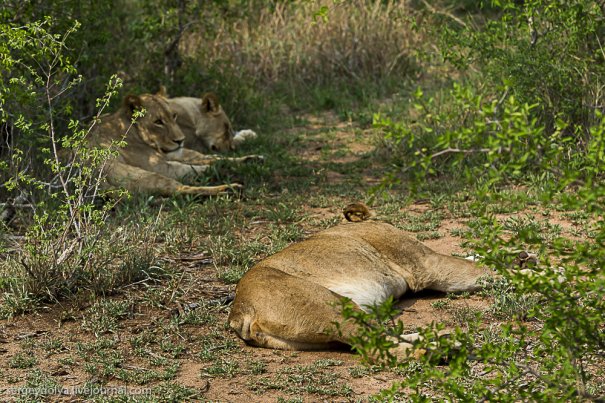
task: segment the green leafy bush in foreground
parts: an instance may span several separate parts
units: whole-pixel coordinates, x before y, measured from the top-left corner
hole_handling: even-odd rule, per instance
[[[493,323],[487,327],[478,320],[468,321],[464,330],[459,328],[446,339],[435,338],[435,327],[419,329],[428,341],[418,343],[416,347],[430,351],[418,360],[396,362],[387,349],[393,346],[385,338],[387,334],[393,336],[393,329],[401,329],[401,324],[395,327],[376,327],[376,323],[387,323],[373,312],[365,314],[345,309],[345,316],[354,320],[363,327],[356,347],[363,355],[381,359],[384,364],[398,366],[406,378],[382,393],[381,398],[405,397],[415,401],[438,399],[469,401],[551,401],[601,399],[605,396],[605,389],[601,383],[605,359],[605,278],[601,269],[605,263],[603,244],[605,233],[601,224],[594,238],[588,241],[572,241],[556,238],[547,247],[536,244],[537,234],[531,232],[521,233],[513,240],[493,220],[476,245],[477,253],[485,255],[485,264],[496,269],[504,278],[498,281],[507,287],[494,287],[491,292],[499,303],[509,303],[531,294],[534,302],[527,312],[521,312],[503,323]],[[539,263],[528,272],[509,270],[512,265],[509,250],[517,248],[521,243],[545,250]],[[375,312],[382,312],[389,307],[380,307]]]
[[[382,119],[381,124],[404,151],[401,158],[407,162],[408,178],[421,191],[429,181],[437,182],[448,173],[467,184],[467,191],[473,196],[469,206],[477,217],[469,244],[478,255],[484,256],[483,264],[494,269],[506,279],[506,286],[493,290],[496,301],[519,301],[529,295],[534,303],[528,311],[503,324],[493,324],[486,330],[479,320],[470,322],[464,331],[458,329],[453,337],[434,346],[420,343],[418,348],[430,348],[433,353],[422,358],[419,363],[404,362],[396,365],[414,370],[404,371],[407,379],[383,394],[382,398],[402,395],[417,401],[439,398],[468,401],[484,400],[513,401],[525,400],[544,401],[602,399],[605,393],[601,380],[605,366],[605,278],[602,269],[605,265],[605,227],[603,223],[605,192],[602,177],[605,148],[605,118],[597,111],[590,127],[583,128],[589,135],[584,145],[578,147],[569,124],[560,120],[552,131],[546,130],[532,113],[534,106],[520,103],[513,97],[486,102],[468,87],[455,86],[450,95],[454,100],[443,113],[423,114],[414,128]],[[518,183],[525,184],[546,208],[562,211],[582,211],[588,218],[591,233],[584,239],[567,239],[556,233],[544,236],[539,225],[504,225],[489,209],[489,201],[498,201],[499,190]],[[538,252],[540,262],[534,267],[525,271],[512,270],[511,251],[524,249]],[[356,349],[378,356],[373,350],[385,345],[379,338],[369,338]],[[365,318],[359,323],[372,323],[372,318]],[[451,111],[464,111],[463,118]],[[435,365],[440,361],[447,361],[447,366]],[[461,344],[454,349],[452,340]],[[459,119],[448,122],[448,117]]]
[[[605,27],[604,9],[598,2],[583,0],[569,1],[537,0],[527,2],[497,1],[502,13],[478,29],[464,28],[446,38],[454,46],[446,49],[448,59],[467,67],[472,62],[478,73],[467,74],[461,83],[428,96],[418,89],[408,119],[398,120],[378,115],[374,119],[393,151],[394,170],[385,178],[384,186],[402,180],[414,191],[420,192],[444,180],[455,180],[471,195],[470,208],[476,216],[470,246],[485,259],[481,263],[496,270],[505,280],[491,291],[497,304],[534,300],[533,305],[516,304],[525,311],[514,315],[514,310],[498,308],[499,315],[507,311],[514,316],[503,324],[493,323],[487,328],[476,319],[447,339],[420,343],[416,346],[433,351],[416,362],[398,362],[406,379],[382,394],[381,398],[405,397],[417,401],[440,399],[468,401],[557,401],[605,399],[603,380],[605,364],[605,247],[603,163],[605,154],[605,124],[600,87],[605,75],[599,38]],[[505,226],[491,211],[488,201],[497,201],[503,189],[522,184],[545,208],[566,211],[582,211],[588,218],[591,233],[583,239],[565,239],[559,233],[545,237],[539,226]],[[529,270],[514,270],[511,251],[524,249],[538,252],[540,262]],[[382,339],[370,335],[357,348],[366,353],[385,346]],[[373,323],[373,317],[357,318],[358,323]],[[421,333],[432,333],[435,329],[421,329]]]
[[[381,399],[399,397],[419,401],[438,399],[469,401],[553,401],[603,399],[605,390],[601,380],[605,373],[605,277],[601,269],[605,264],[605,228],[600,218],[595,221],[593,238],[585,240],[571,240],[556,237],[545,243],[537,229],[529,227],[512,233],[487,213],[483,219],[483,231],[477,234],[473,245],[476,252],[484,257],[483,263],[503,275],[501,279],[487,283],[487,292],[498,306],[485,312],[492,324],[486,325],[486,320],[470,318],[463,329],[459,328],[447,338],[434,338],[437,330],[434,326],[419,330],[428,341],[417,343],[416,348],[429,350],[421,359],[398,360],[387,350],[393,347],[392,338],[404,326],[400,323],[393,325],[390,319],[395,313],[391,305],[377,307],[368,314],[345,308],[344,316],[355,321],[362,327],[355,348],[364,356],[398,368],[404,376],[403,380],[381,394]],[[580,201],[586,210],[602,215],[601,202],[590,202],[590,197],[602,201],[603,187],[580,189],[581,199],[561,200],[558,206],[578,210]],[[535,266],[525,270],[514,269],[510,251],[518,250],[521,245],[540,252],[540,260]],[[529,306],[522,301],[532,302]]]

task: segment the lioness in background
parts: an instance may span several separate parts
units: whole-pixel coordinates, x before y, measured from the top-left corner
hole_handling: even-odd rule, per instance
[[[177,116],[177,122],[184,134],[186,147],[199,152],[224,152],[233,150],[245,141],[258,137],[253,130],[242,130],[238,132],[234,132],[230,121],[223,109],[216,95],[212,93],[204,94],[201,98],[189,97],[181,97],[169,98],[164,86],[161,87],[157,95],[163,96],[167,101],[171,109]]]
[[[437,253],[394,227],[386,223],[366,221],[343,224],[321,232],[301,242],[292,245],[257,264],[244,275],[237,286],[235,298],[228,321],[230,326],[246,343],[261,347],[292,350],[317,350],[328,349],[336,343],[350,344],[349,340],[356,332],[356,325],[343,320],[338,307],[342,297],[349,297],[360,310],[369,305],[382,303],[389,297],[399,298],[407,292],[428,289],[446,292],[473,291],[481,288],[477,280],[488,273],[470,261]],[[398,349],[400,353],[407,354],[418,334],[402,336]],[[340,323],[341,335],[336,334],[333,330],[335,322]]]
[[[94,126],[89,139],[89,147],[117,149],[117,156],[110,158],[105,167],[108,183],[114,187],[123,187],[132,192],[141,192],[166,196],[177,194],[215,195],[222,193],[230,189],[242,187],[238,184],[228,184],[216,186],[187,186],[177,180],[191,174],[199,174],[206,170],[211,164],[220,159],[227,159],[237,161],[245,161],[263,157],[253,156],[238,158],[222,158],[214,156],[207,156],[184,147],[185,136],[175,121],[175,113],[171,111],[166,100],[160,96],[148,94],[138,96],[132,95],[126,96],[120,109],[114,113],[101,116],[100,121]],[[145,110],[144,116],[137,118],[133,125],[132,120],[134,111]],[[124,141],[126,145],[119,148],[118,143]]]

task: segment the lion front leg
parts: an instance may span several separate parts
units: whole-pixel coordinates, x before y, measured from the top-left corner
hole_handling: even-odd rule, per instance
[[[203,173],[208,169],[209,165],[197,165],[184,163],[176,161],[167,161],[167,169],[166,176],[176,179],[183,178],[189,175],[199,175]]]
[[[191,186],[185,185],[172,178],[160,174],[156,172],[149,171],[117,161],[111,161],[107,168],[107,178],[109,183],[115,187],[122,187],[131,192],[152,194],[167,197],[180,194],[187,194],[205,196],[210,196],[224,194],[243,187],[238,183],[214,186]]]
[[[148,165],[142,168],[166,177],[178,180],[191,175],[199,175],[205,172],[209,166],[208,164],[199,164],[181,161],[175,157],[176,158],[158,159],[154,159],[150,161]]]
[[[174,161],[183,162],[181,163],[204,166],[208,166],[218,161],[229,161],[238,163],[249,162],[264,162],[264,156],[260,155],[249,155],[241,157],[226,157],[214,155],[206,155],[190,149],[183,149],[179,156],[174,156]]]

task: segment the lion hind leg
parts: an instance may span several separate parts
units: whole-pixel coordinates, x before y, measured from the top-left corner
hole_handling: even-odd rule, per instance
[[[425,271],[416,275],[420,278],[420,283],[425,285],[421,289],[429,289],[442,292],[472,292],[480,290],[483,286],[481,279],[485,277],[494,275],[487,270],[478,266],[476,263],[457,257],[436,254],[424,264]]]
[[[273,334],[263,332],[262,328],[253,323],[250,334],[255,335],[247,340],[248,344],[259,347],[284,350],[305,351],[319,351],[331,348],[337,341],[327,342],[310,342],[295,340],[289,340]]]
[[[305,279],[295,277],[273,268],[257,266],[249,271],[238,284],[236,295],[229,318],[229,326],[248,344],[261,347],[292,350],[323,350],[332,348],[338,344],[347,344],[350,337],[355,331],[354,325],[344,320],[340,313],[340,301],[343,297],[318,284]],[[340,323],[338,332],[335,323]]]

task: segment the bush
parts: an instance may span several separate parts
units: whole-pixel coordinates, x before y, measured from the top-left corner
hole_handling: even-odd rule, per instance
[[[80,82],[81,78],[64,52],[66,39],[78,28],[77,24],[62,35],[55,33],[53,19],[48,19],[19,27],[5,25],[1,27],[0,40],[5,46],[0,49],[2,76],[9,78],[0,85],[0,119],[8,137],[5,150],[7,158],[0,167],[2,194],[19,194],[32,216],[32,224],[27,226],[24,241],[0,265],[3,280],[0,285],[4,298],[0,316],[7,316],[30,309],[41,301],[53,301],[82,290],[105,293],[126,282],[140,279],[148,269],[154,258],[151,251],[125,242],[132,234],[122,231],[107,232],[105,224],[109,212],[119,199],[120,192],[110,193],[103,188],[103,168],[106,161],[112,154],[111,150],[90,149],[86,146],[88,134],[95,122],[82,129],[79,122],[71,117],[70,103],[63,95]],[[98,117],[122,83],[115,76],[110,82],[104,96],[97,100]],[[62,120],[70,121],[64,130],[60,130]]]
[[[360,339],[354,347],[364,356],[382,358],[382,363],[398,367],[406,377],[403,381],[382,392],[380,399],[406,398],[412,401],[424,401],[432,399],[475,401],[484,399],[490,401],[552,401],[594,399],[602,399],[605,391],[601,382],[605,336],[603,325],[605,321],[604,299],[605,281],[600,270],[605,262],[603,248],[599,247],[605,235],[601,227],[593,241],[574,241],[558,238],[547,244],[537,243],[539,235],[532,230],[512,238],[501,226],[488,225],[473,244],[478,254],[485,255],[484,264],[495,269],[506,278],[504,287],[501,282],[491,291],[500,305],[505,301],[521,301],[530,295],[534,303],[504,324],[492,324],[487,328],[478,321],[470,321],[466,330],[458,329],[446,339],[435,339],[435,327],[418,329],[427,339],[414,347],[432,352],[418,359],[404,360],[394,364],[393,357],[387,350],[392,347],[393,330],[376,324],[385,323],[384,317],[377,314],[390,310],[390,305],[374,308],[373,314],[352,315],[353,310],[344,310],[344,317],[355,320],[361,326]],[[512,264],[508,251],[525,245],[545,251],[538,265],[529,272],[509,271]],[[404,326],[399,323],[394,329],[400,329]]]
[[[536,0],[523,2],[493,1],[500,14],[485,13],[489,20],[477,29],[465,24],[450,25],[444,37],[443,55],[457,66],[476,68],[476,72],[462,73],[464,79],[450,88],[427,96],[420,89],[415,93],[412,110],[402,122],[377,114],[375,124],[383,131],[397,167],[384,181],[385,187],[403,179],[413,192],[425,190],[430,183],[450,179],[460,180],[474,197],[473,209],[480,217],[468,246],[484,258],[484,264],[497,270],[507,281],[492,290],[498,305],[491,314],[501,314],[511,310],[501,304],[518,304],[519,313],[510,322],[481,330],[480,323],[471,323],[467,331],[457,330],[453,340],[459,344],[455,349],[448,339],[432,347],[448,360],[448,367],[435,366],[434,358],[423,357],[419,363],[398,363],[404,369],[408,368],[406,380],[383,394],[382,398],[395,398],[405,388],[412,389],[411,400],[418,401],[433,399],[459,400],[546,401],[602,399],[605,391],[599,380],[602,375],[605,313],[603,309],[605,284],[601,269],[605,263],[602,243],[605,236],[602,220],[605,191],[602,181],[605,127],[600,86],[604,75],[599,34],[605,29],[602,6],[593,1]],[[539,226],[513,227],[500,224],[484,201],[496,197],[498,189],[520,183],[526,185],[550,208],[554,206],[559,210],[581,210],[589,216],[594,230],[587,240],[568,240],[556,234],[544,237]],[[540,262],[529,271],[510,271],[513,264],[509,250],[527,249],[539,252]],[[370,340],[364,348],[368,351],[380,344]],[[417,348],[429,348],[428,342],[422,342]]]
[[[398,167],[386,180],[400,178],[409,172],[415,179],[437,177],[446,174],[475,181],[479,178],[486,179],[489,184],[523,181],[529,172],[538,170],[554,177],[561,183],[558,190],[575,181],[594,181],[600,166],[597,158],[602,139],[602,93],[600,84],[605,78],[599,42],[599,32],[605,32],[605,16],[597,2],[586,0],[563,2],[552,0],[537,0],[532,2],[494,1],[501,13],[474,29],[470,25],[450,24],[441,36],[443,57],[458,67],[477,69],[476,73],[462,73],[463,79],[449,90],[438,90],[432,95],[425,95],[421,89],[416,90],[412,110],[403,122],[379,115],[375,116],[375,125],[381,129]]]
[[[478,29],[461,29],[457,26],[446,30],[442,38],[442,51],[445,59],[454,62],[457,66],[467,68],[472,65],[480,69],[483,82],[490,86],[506,85],[521,104],[537,105],[534,114],[549,132],[555,129],[558,119],[567,122],[571,129],[589,127],[594,121],[594,110],[602,110],[603,98],[601,83],[605,74],[605,56],[600,39],[605,32],[605,13],[601,3],[593,0],[538,0],[521,2],[512,0],[495,0],[488,2],[500,9],[497,19],[490,19]],[[584,131],[576,134],[589,135]],[[587,138],[581,135],[578,140]]]

